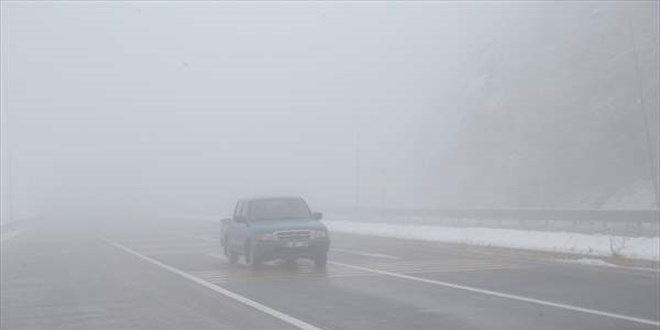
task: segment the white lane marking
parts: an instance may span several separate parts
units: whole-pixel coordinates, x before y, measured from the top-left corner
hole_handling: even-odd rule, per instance
[[[215,239],[208,237],[195,235],[183,233],[172,230],[166,230],[167,233],[178,236],[183,237],[196,239],[203,240],[220,244],[220,239]]]
[[[395,260],[399,260],[400,258],[398,257],[384,254],[368,252],[356,250],[352,250],[336,248],[331,248],[332,251],[363,256],[381,258]]]
[[[9,231],[2,234],[0,234],[0,243],[5,243],[5,242],[22,234],[22,231],[21,231],[15,230],[17,231]]]
[[[139,258],[162,268],[209,289],[239,302],[271,316],[290,324],[300,329],[307,330],[324,330],[284,313],[250,299],[246,297],[201,279],[190,274],[134,251],[118,243],[105,239],[104,240],[109,244]]]
[[[457,289],[505,298],[515,300],[536,304],[575,311],[589,314],[602,316],[660,327],[660,321],[651,320],[613,313],[575,306],[573,305],[558,303],[522,296],[494,291],[461,285],[442,281],[438,281],[414,276],[357,266],[338,262],[328,261],[328,263],[358,270],[410,280],[437,285]],[[359,253],[356,251],[332,248],[332,250],[342,252]],[[202,239],[208,239],[204,237],[196,237]],[[393,256],[387,256],[389,257],[398,258]],[[374,254],[368,253],[372,256]]]
[[[533,298],[483,289],[446,282],[433,280],[409,275],[374,269],[337,262],[328,261],[328,263],[353,269],[404,279],[431,284],[478,293],[525,302],[579,312],[607,317],[648,325],[656,326],[660,326],[659,321],[640,318],[619,314],[607,312],[565,304],[552,302]]]

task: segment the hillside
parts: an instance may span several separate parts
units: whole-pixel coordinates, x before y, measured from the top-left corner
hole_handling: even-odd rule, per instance
[[[530,28],[513,30],[508,27],[496,27],[491,38],[475,46],[465,61],[461,116],[455,128],[458,137],[441,160],[441,175],[428,185],[436,185],[435,202],[447,206],[478,207],[524,207],[639,208],[654,207],[649,150],[657,162],[659,105],[658,2],[644,6],[628,7],[586,3],[574,4],[570,12],[556,6],[551,11],[541,5],[521,11],[512,24]],[[651,145],[648,144],[645,122],[649,129]]]

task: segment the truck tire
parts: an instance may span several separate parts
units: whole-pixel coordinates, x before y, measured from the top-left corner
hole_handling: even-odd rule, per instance
[[[326,268],[327,264],[327,253],[326,253],[318,255],[314,259],[314,263],[316,268],[318,269],[322,269]]]
[[[289,267],[294,267],[298,264],[296,262],[296,258],[292,257],[286,257],[284,261],[286,266]]]
[[[229,261],[229,263],[233,265],[237,264],[239,256],[237,252],[232,250],[228,247],[226,245],[225,249],[225,253],[227,254]]]
[[[228,248],[226,242],[226,238],[221,240],[221,245],[223,248],[223,254],[227,257],[229,257],[229,253]]]
[[[245,247],[244,254],[246,265],[248,265],[252,270],[259,268],[259,267],[261,263],[259,259],[254,255],[254,252],[249,241],[245,243]]]

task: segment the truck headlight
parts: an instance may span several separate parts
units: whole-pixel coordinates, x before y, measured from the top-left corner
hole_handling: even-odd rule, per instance
[[[259,233],[261,234],[256,234],[254,237],[255,241],[268,241],[275,240],[275,237],[273,233]]]
[[[314,237],[315,239],[326,238],[328,237],[328,233],[326,229],[316,229],[318,230],[314,230]]]

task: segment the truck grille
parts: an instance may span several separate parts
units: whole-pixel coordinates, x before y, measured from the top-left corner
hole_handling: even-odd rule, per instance
[[[306,241],[310,240],[312,235],[312,231],[310,230],[296,230],[294,231],[280,231],[275,233],[275,235],[278,240],[297,241]]]

